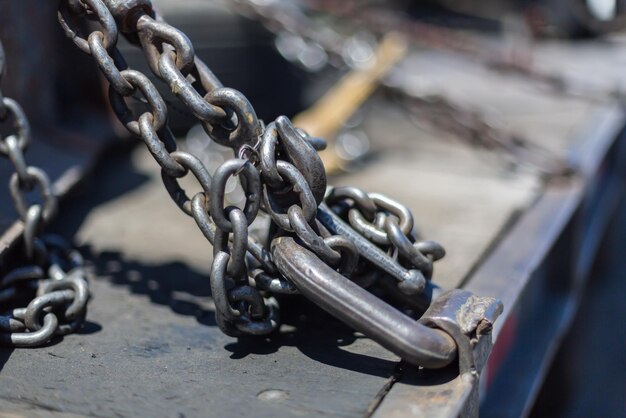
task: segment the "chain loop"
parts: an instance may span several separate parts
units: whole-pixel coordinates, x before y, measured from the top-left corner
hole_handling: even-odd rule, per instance
[[[104,43],[105,39],[101,32],[92,32],[88,38],[88,43],[91,54],[102,73],[109,82],[113,90],[123,96],[130,96],[135,92],[135,87],[125,79],[121,72],[127,69],[127,65],[117,47],[111,47],[108,51]]]
[[[346,277],[350,277],[355,271],[358,265],[359,255],[357,250],[353,243],[343,236],[336,235],[324,238],[324,244],[336,252],[340,252],[340,264],[337,270]]]
[[[271,187],[277,190],[283,190],[289,186],[277,170],[277,150],[280,149],[282,159],[292,164],[301,174],[308,184],[317,205],[322,201],[326,192],[327,182],[324,167],[315,149],[296,128],[292,125],[290,120],[284,116],[279,116],[275,121],[268,125],[262,137],[260,155],[260,164],[264,179]]]
[[[247,285],[236,286],[234,281],[227,273],[230,256],[227,252],[217,251],[214,256],[211,272],[211,290],[216,309],[216,321],[221,330],[227,335],[238,336],[242,333],[257,335],[265,335],[275,330],[278,326],[277,305],[273,298],[264,299],[259,291]]]
[[[440,244],[434,241],[428,240],[426,241],[420,241],[413,244],[416,249],[423,254],[429,257],[434,261],[438,261],[444,257],[446,253],[444,247]]]
[[[247,252],[248,232],[248,227],[247,220],[242,210],[236,207],[230,207],[227,211],[230,223],[233,227],[232,233],[226,233],[219,229],[216,230],[214,245],[214,254],[219,251],[229,252],[230,256],[229,262],[227,268],[227,272],[230,277],[239,278],[245,276],[246,272],[245,256]],[[232,244],[229,248],[228,243],[232,237]]]
[[[22,288],[27,284],[38,282],[36,294],[26,308],[16,308],[8,314],[0,315],[0,345],[6,345],[16,347],[37,347],[49,342],[55,335],[66,335],[77,330],[81,326],[85,319],[89,294],[88,286],[82,264],[82,258],[76,255],[75,251],[67,250],[63,262],[56,256],[52,256],[57,250],[56,246],[67,247],[59,238],[47,236],[37,241],[48,248],[44,250],[49,256],[45,263],[49,265],[48,279],[43,268],[38,265],[29,265],[12,270],[0,279],[0,290],[13,290],[12,294],[17,295],[17,289]],[[66,273],[57,263],[72,265],[73,269]]]
[[[31,140],[31,136],[30,125],[22,108],[15,100],[7,97],[0,97],[2,101],[2,106],[6,112],[4,117],[0,118],[0,122],[4,123],[9,116],[12,116],[13,120],[13,126],[15,133],[16,142],[20,150],[25,151],[27,148]],[[9,147],[5,141],[0,136],[0,154],[5,156],[9,154]]]
[[[267,126],[263,135],[260,150],[260,166],[263,179],[272,189],[279,190],[289,188],[289,186],[283,179],[278,172],[277,168],[276,153],[276,149],[279,140],[278,133],[274,121]]]
[[[340,263],[341,259],[341,253],[336,251],[327,244],[324,239],[319,236],[309,224],[303,211],[298,205],[292,205],[288,211],[288,218],[292,231],[301,239],[305,246],[314,252],[325,262],[330,265],[336,265]]]
[[[24,231],[23,236],[25,252],[25,256],[27,260],[34,260],[37,255],[38,257],[41,264],[47,255],[47,251],[41,251],[43,243],[40,242],[37,237],[43,228],[43,223],[44,223],[42,207],[37,204],[29,206],[24,222]]]
[[[385,224],[385,229],[391,242],[402,256],[406,258],[412,266],[420,270],[428,280],[432,275],[432,261],[425,256],[417,249],[403,232],[394,217],[387,217]]]
[[[19,141],[16,136],[11,135],[3,139],[8,151],[7,155],[13,166],[19,182],[25,189],[32,189],[33,185],[32,178],[27,172],[28,167],[25,161],[22,148],[20,146]]]
[[[366,221],[373,222],[378,211],[377,206],[367,193],[362,190],[355,187],[333,187],[326,198],[327,203],[332,206],[338,203],[343,199],[349,199],[354,202],[364,217]]]
[[[168,84],[171,90],[189,109],[192,114],[201,121],[212,122],[227,121],[228,115],[225,110],[208,102],[203,96],[189,81],[187,77],[182,74],[176,64],[174,54],[171,52],[162,54],[159,63],[159,74]],[[192,75],[196,71],[202,87],[206,89],[205,84],[210,88],[222,88],[220,83],[219,87],[210,82],[214,76],[203,77],[206,73],[201,73],[200,68],[208,69],[206,66],[202,67],[198,66],[199,61],[196,57],[195,64],[195,69],[192,69]]]
[[[230,254],[224,251],[218,251],[214,256],[211,269],[211,294],[216,307],[216,314],[220,314],[226,321],[233,322],[237,320],[240,315],[239,311],[233,309],[228,300],[228,289],[234,287],[234,283],[227,275],[227,269],[230,258]]]
[[[152,118],[151,124],[154,131],[158,131],[165,125],[167,118],[167,105],[154,85],[145,75],[138,71],[134,70],[123,70],[120,73],[125,80],[136,89],[138,89],[146,100],[150,110],[150,114]],[[109,90],[109,97],[112,108],[120,120],[130,132],[137,136],[141,136],[138,120],[133,117],[132,112],[126,103],[124,97],[111,86]]]
[[[206,238],[213,246],[217,231],[217,227],[209,215],[208,210],[208,198],[205,193],[199,192],[192,198],[191,207],[192,216],[201,231]],[[265,247],[261,245],[252,238],[248,236],[247,250],[251,257],[262,267],[264,271],[270,274],[276,274],[277,270],[271,258],[271,256]]]
[[[96,34],[102,38],[104,48],[108,50],[117,44],[118,33],[117,26],[113,17],[102,0],[81,0],[81,3],[87,6],[84,10],[84,14],[88,16],[91,20],[98,20],[102,27],[102,30],[93,31],[89,36],[83,36],[74,21],[75,10],[72,10],[69,5],[70,0],[61,0],[58,13],[58,20],[67,37],[70,38],[79,49],[86,54],[91,55],[91,49],[87,39],[93,34]]]
[[[164,127],[158,133],[154,128],[152,115],[149,113],[145,113],[140,116],[138,123],[141,138],[146,145],[152,156],[162,169],[164,175],[174,178],[183,177],[186,173],[186,169],[173,155],[176,149],[176,145],[169,127]]]
[[[262,269],[257,269],[252,272],[251,278],[254,282],[255,287],[270,292],[278,294],[297,294],[298,292],[297,288],[287,279],[281,276],[272,276]]]
[[[38,330],[30,332],[17,332],[11,331],[7,333],[0,333],[0,345],[16,347],[20,348],[24,347],[29,348],[38,347],[47,342],[54,336],[59,324],[58,319],[54,313],[45,313],[42,327]],[[16,319],[8,317],[3,317],[5,321],[8,320],[15,324]]]
[[[248,226],[252,223],[256,217],[260,206],[261,184],[259,174],[249,161],[241,159],[232,159],[223,163],[216,171],[213,178],[211,187],[213,192],[210,201],[210,212],[216,225],[221,229],[227,232],[232,232],[233,227],[225,212],[224,206],[224,201],[226,184],[229,178],[234,175],[239,175],[242,179],[242,184],[246,197],[243,212],[247,220]]]
[[[56,214],[57,206],[57,200],[52,188],[48,175],[41,169],[34,167],[27,167],[26,172],[30,183],[38,186],[42,197],[43,211],[42,216],[44,221],[47,222]],[[14,201],[15,207],[21,219],[24,221],[27,217],[28,206],[24,196],[24,191],[30,191],[20,181],[18,173],[14,173],[10,179],[9,185],[11,194]]]
[[[311,221],[315,216],[317,208],[317,204],[307,181],[297,168],[291,164],[281,160],[276,162],[276,171],[286,184],[290,185],[290,191],[297,195],[299,206],[307,223]],[[263,189],[263,205],[265,210],[271,217],[274,222],[281,228],[288,231],[293,231],[293,226],[290,222],[290,218],[287,212],[292,206],[285,207],[285,200],[294,200],[285,194],[271,190],[268,184]]]
[[[207,196],[211,194],[211,185],[212,179],[202,162],[196,157],[188,153],[179,151],[176,151],[166,155],[183,169],[183,176],[190,171],[196,179]],[[183,177],[179,175],[174,176],[168,173],[163,166],[161,174],[162,180],[167,191],[172,199],[183,212],[192,217],[191,200],[187,195],[178,182],[177,178]]]
[[[247,145],[256,148],[258,142],[261,134],[261,125],[258,120],[255,110],[245,96],[239,91],[226,87],[213,90],[206,94],[204,98],[207,102],[233,113],[235,117],[234,126],[229,126],[224,123],[211,123],[211,121],[204,121],[203,126],[208,135],[217,143],[232,148],[237,155],[242,147]]]
[[[168,53],[173,53],[176,68],[184,75],[188,74],[194,62],[195,53],[192,45],[189,39],[184,33],[163,21],[157,21],[147,14],[144,14],[138,18],[136,27],[138,36],[149,65],[154,74],[161,78],[159,63],[162,56]]]

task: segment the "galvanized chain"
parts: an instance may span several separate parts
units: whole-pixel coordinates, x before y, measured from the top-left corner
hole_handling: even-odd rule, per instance
[[[219,327],[228,335],[269,334],[279,325],[277,301],[270,295],[297,293],[295,286],[281,274],[272,259],[268,242],[260,242],[247,232],[261,209],[272,219],[268,238],[289,234],[338,272],[355,280],[361,250],[355,245],[355,234],[364,240],[357,232],[342,233],[320,219],[327,187],[325,168],[316,151],[326,146],[324,142],[294,127],[288,118],[281,116],[266,126],[258,119],[252,106],[241,92],[223,86],[203,62],[195,55],[192,43],[182,32],[166,23],[154,10],[149,0],[63,0],[57,16],[66,33],[82,51],[92,56],[109,83],[110,102],[117,116],[129,131],[143,140],[161,168],[162,179],[170,196],[183,212],[192,217],[213,248],[210,283]],[[235,157],[222,164],[212,176],[196,156],[178,150],[167,124],[167,106],[160,93],[146,75],[128,68],[116,45],[119,32],[142,48],[150,68],[156,77],[165,82],[186,108],[200,121],[211,139],[234,150]],[[404,271],[394,257],[430,277],[433,262],[411,240],[412,217],[405,208],[401,210],[383,197],[375,196],[371,198],[386,221],[385,231],[390,231],[389,240],[381,245],[394,256],[383,254],[388,271]],[[245,196],[243,207],[224,206],[226,184],[231,177],[239,177]],[[196,178],[202,190],[189,197],[177,180],[189,173]],[[124,100],[135,95],[143,97],[149,109],[140,115],[134,115]],[[398,278],[400,282],[419,281],[408,293],[419,293],[424,287],[424,275],[411,273]],[[87,34],[78,23],[81,18],[98,24]]]
[[[0,135],[0,155],[12,163],[14,170],[9,182],[9,186],[16,210],[24,224],[23,242],[24,248],[22,258],[24,263],[0,276],[0,302],[5,310],[9,306],[14,308],[0,316],[0,345],[19,347],[36,347],[48,343],[53,337],[74,332],[81,326],[85,318],[89,293],[82,257],[58,236],[41,235],[45,225],[57,213],[57,200],[48,175],[39,168],[27,165],[24,154],[31,140],[30,124],[18,102],[3,95],[0,89],[0,126],[11,126],[8,137]],[[5,55],[0,41],[0,82],[5,71]],[[37,187],[40,199],[34,203],[27,203],[26,194],[33,192]]]

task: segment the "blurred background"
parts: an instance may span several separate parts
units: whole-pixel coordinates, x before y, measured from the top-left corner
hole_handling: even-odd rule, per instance
[[[626,233],[624,114],[623,103],[626,85],[626,1],[618,0],[394,0],[186,0],[153,0],[161,15],[191,38],[197,53],[225,85],[243,91],[266,123],[283,114],[293,118],[295,125],[329,141],[322,155],[333,185],[353,185],[396,198],[413,209],[419,233],[444,244],[448,256],[436,265],[434,281],[445,288],[472,286],[494,259],[498,246],[510,237],[520,249],[535,248],[542,255],[523,261],[537,270],[533,284],[519,290],[515,278],[527,265],[501,263],[499,292],[515,295],[516,304],[498,330],[498,341],[483,379],[481,416],[586,417],[626,417],[625,257]],[[57,190],[66,196],[53,230],[73,238],[92,261],[97,277],[90,316],[103,330],[87,336],[86,346],[115,350],[115,343],[133,338],[158,339],[147,329],[206,325],[208,290],[194,285],[208,274],[210,251],[191,221],[180,216],[160,183],[160,171],[147,152],[112,116],[107,101],[107,86],[88,57],[81,55],[59,30],[54,4],[0,0],[0,35],[7,53],[8,71],[2,82],[3,93],[23,103],[36,135],[28,160],[46,169],[56,181]],[[305,354],[327,377],[339,373],[341,386],[363,384],[363,390],[348,403],[340,392],[330,392],[326,406],[293,388],[292,401],[308,415],[362,416],[381,386],[386,372],[372,373],[360,361],[327,359],[322,324],[307,319],[290,325],[314,330],[310,336],[298,336],[301,347],[281,340],[253,353],[261,375],[284,357]],[[168,101],[170,125],[182,148],[199,156],[212,173],[232,152],[216,144],[162,82],[152,78]],[[58,384],[54,393],[40,396],[44,406],[70,400],[69,411],[87,415],[98,404],[105,415],[134,413],[132,401],[119,392],[112,405],[97,397],[89,408],[75,400],[83,396]],[[9,382],[24,372],[19,363],[37,361],[37,354],[5,353],[0,379]],[[119,46],[130,67],[151,75],[141,50],[122,39]],[[130,304],[153,325],[137,332],[115,318]],[[0,234],[9,229],[16,219],[7,191],[0,190]],[[544,222],[520,232],[519,221],[539,204],[547,207]],[[42,385],[35,373],[27,385],[0,388],[13,400]],[[379,353],[355,338],[345,345],[355,353]],[[229,185],[228,203],[239,204],[244,197],[237,182]],[[132,369],[137,380],[151,380],[149,364]],[[258,386],[243,384],[241,392],[257,402]],[[155,400],[154,412],[178,412],[170,404]],[[210,339],[228,347],[229,341],[210,326]],[[9,164],[0,160],[0,178],[8,178]],[[163,356],[173,362],[184,354],[164,350]],[[110,381],[128,378],[112,366]],[[198,396],[175,405],[202,405]],[[72,341],[67,341],[56,349],[72,351]],[[130,103],[135,110],[145,107],[139,99]],[[236,408],[230,399],[223,408]],[[507,248],[512,260],[517,249]]]

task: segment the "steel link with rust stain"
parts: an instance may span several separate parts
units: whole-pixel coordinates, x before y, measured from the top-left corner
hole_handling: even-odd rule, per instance
[[[31,140],[30,125],[20,105],[11,98],[3,97],[0,89],[0,126],[8,128],[9,136],[0,136],[0,156],[7,158],[13,164],[14,172],[9,179],[9,187],[17,213],[24,224],[22,260],[22,265],[0,275],[0,302],[4,310],[10,307],[10,311],[0,313],[0,345],[16,347],[35,347],[44,345],[55,337],[75,332],[85,320],[89,291],[82,258],[76,250],[71,249],[63,239],[57,236],[42,235],[46,223],[53,218],[57,210],[57,201],[48,176],[43,170],[27,165],[24,154]],[[24,194],[39,190],[39,198],[37,203],[28,204]],[[5,58],[3,48],[0,41],[0,83],[5,70]]]
[[[316,151],[325,147],[323,140],[310,137],[283,115],[267,125],[258,119],[253,107],[242,93],[223,86],[210,70],[194,53],[193,45],[184,33],[166,23],[156,12],[149,0],[63,0],[58,15],[62,27],[78,48],[93,58],[109,83],[110,101],[114,112],[131,133],[142,139],[161,168],[164,185],[172,198],[182,211],[193,218],[214,249],[210,280],[218,327],[230,336],[269,334],[280,325],[277,303],[272,294],[303,294],[339,318],[414,364],[436,368],[450,364],[456,357],[456,342],[446,332],[423,326],[365,289],[379,282],[393,282],[387,287],[423,311],[440,291],[431,281],[433,262],[445,255],[442,246],[429,241],[416,241],[413,232],[413,217],[407,208],[381,195],[371,195],[354,188],[328,189],[325,169]],[[236,157],[221,164],[212,177],[196,156],[178,150],[167,124],[167,105],[147,75],[128,68],[116,45],[120,32],[142,49],[150,69],[158,79],[162,80],[201,123],[211,139],[232,149]],[[224,205],[226,183],[232,177],[239,177],[245,196],[243,208]],[[261,210],[271,219],[267,241],[261,241],[249,235],[248,229]],[[201,190],[190,196],[179,186],[178,179],[190,173],[197,179]],[[135,95],[144,99],[149,110],[135,116],[125,102]],[[90,33],[83,29],[87,26],[94,28]],[[496,307],[497,301],[487,300]]]

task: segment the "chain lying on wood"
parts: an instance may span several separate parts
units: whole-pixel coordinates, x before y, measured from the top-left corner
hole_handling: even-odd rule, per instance
[[[63,0],[58,11],[59,20],[66,33],[83,52],[91,55],[110,84],[109,95],[112,108],[129,131],[143,140],[161,169],[164,185],[173,200],[185,214],[192,217],[213,248],[210,285],[216,308],[216,321],[221,330],[232,337],[246,334],[261,335],[271,333],[279,324],[278,304],[272,295],[297,293],[303,290],[283,275],[285,271],[276,265],[271,243],[294,238],[294,255],[301,249],[312,256],[310,266],[316,263],[349,283],[348,278],[368,286],[378,279],[395,278],[397,292],[416,300],[434,292],[430,281],[433,261],[444,255],[442,247],[429,241],[414,243],[412,217],[408,209],[380,195],[368,195],[357,189],[347,188],[327,190],[326,172],[316,150],[324,149],[324,141],[307,135],[283,116],[266,125],[257,119],[254,109],[242,93],[223,86],[204,63],[195,55],[191,41],[180,31],[166,23],[154,10],[149,0]],[[208,135],[216,142],[233,149],[235,157],[223,163],[212,176],[196,156],[179,150],[167,124],[167,106],[154,84],[143,73],[128,68],[116,45],[120,31],[132,43],[141,46],[153,75],[165,82],[182,103],[202,124]],[[243,207],[224,206],[226,184],[231,177],[239,177],[245,196]],[[247,232],[261,209],[272,220],[265,241],[257,240]],[[454,343],[432,331],[423,334],[425,347],[433,340],[445,345],[446,364],[453,360]],[[196,178],[202,190],[190,197],[177,181],[189,173]],[[140,115],[133,115],[125,100],[135,96],[143,96],[149,109]],[[353,294],[366,295],[388,306],[362,288],[352,284]],[[80,21],[99,22],[91,32],[84,32]],[[349,313],[337,312],[339,318],[351,324]],[[381,336],[376,340],[393,349],[397,349]],[[429,362],[418,356],[420,363],[442,366],[441,362]],[[356,305],[365,306],[358,296],[354,301]],[[412,320],[396,311],[404,321]],[[343,305],[338,296],[336,307]],[[378,273],[370,272],[372,264]]]
[[[31,141],[30,126],[22,108],[15,100],[3,96],[0,89],[0,127],[7,127],[12,123],[8,136],[0,136],[0,156],[7,158],[12,163],[14,170],[9,182],[10,191],[17,211],[24,225],[22,262],[0,277],[0,303],[4,310],[11,306],[11,311],[0,314],[0,345],[19,347],[36,347],[47,343],[56,336],[69,334],[79,329],[85,319],[89,292],[82,258],[78,252],[72,249],[58,236],[42,235],[45,224],[53,218],[57,210],[57,201],[48,176],[42,169],[25,164],[24,152]],[[39,203],[27,203],[25,195],[39,189]],[[3,48],[0,41],[0,82],[5,71],[5,58]]]

